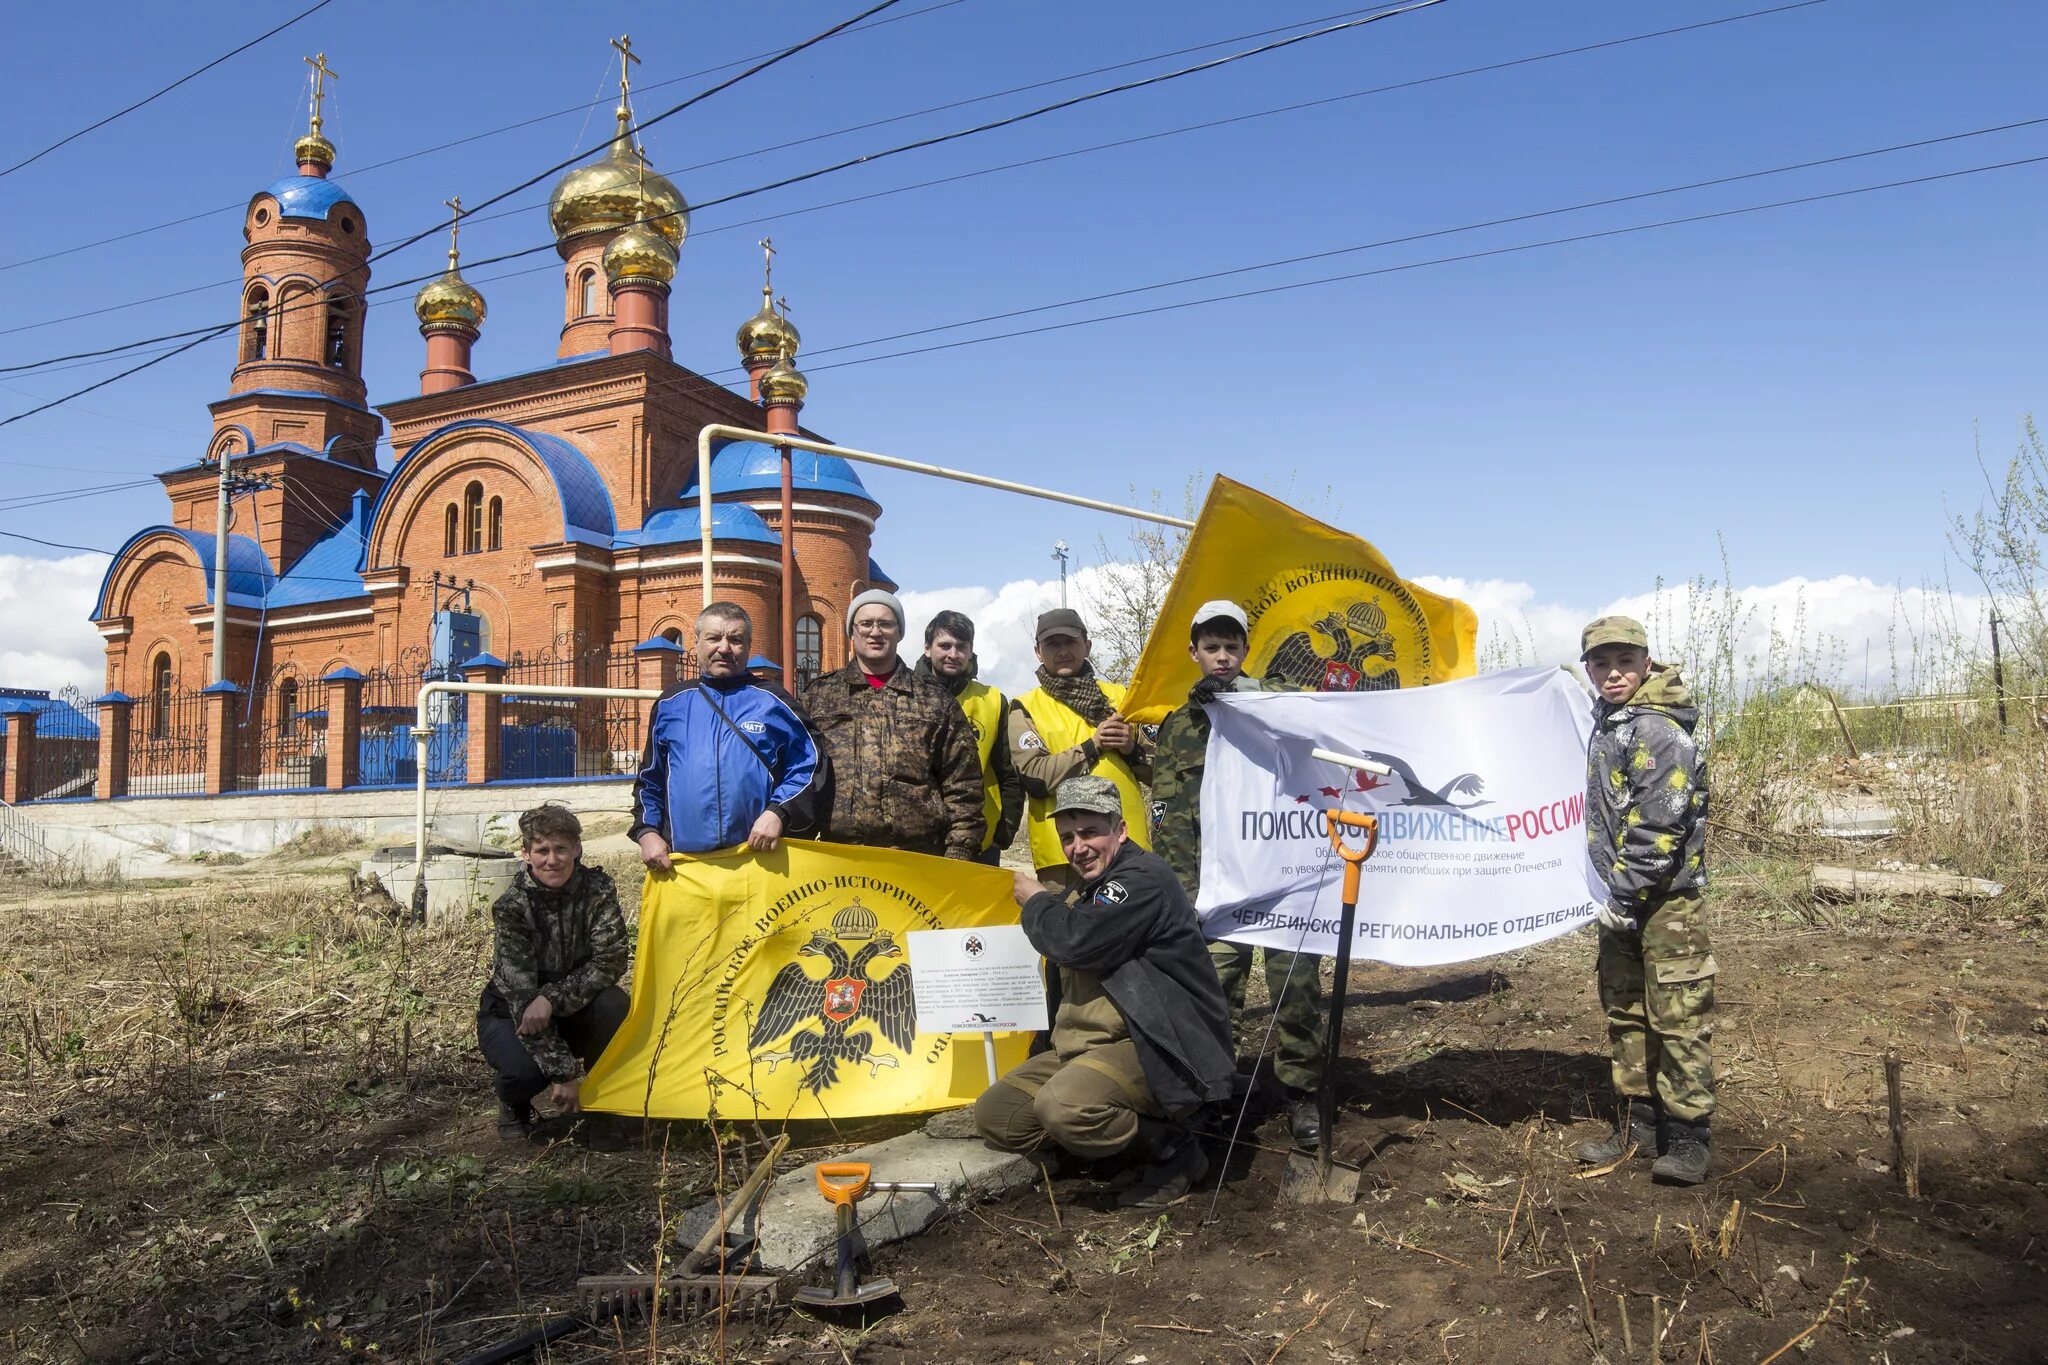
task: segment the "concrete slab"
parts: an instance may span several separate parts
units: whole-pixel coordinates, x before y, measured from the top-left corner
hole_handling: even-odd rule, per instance
[[[979,1140],[938,1139],[919,1130],[868,1146],[833,1159],[870,1163],[874,1180],[939,1183],[940,1193],[869,1194],[856,1205],[859,1235],[866,1247],[876,1247],[917,1235],[938,1220],[950,1207],[999,1195],[1038,1179],[1039,1168],[1022,1156],[991,1150]],[[764,1270],[786,1274],[836,1255],[835,1208],[817,1191],[815,1162],[777,1177],[759,1206],[757,1215],[737,1230],[757,1238],[757,1250]],[[713,1200],[689,1212],[677,1237],[681,1246],[694,1246],[716,1219],[717,1204]]]
[[[486,913],[493,902],[510,886],[521,863],[509,854],[495,851],[483,856],[460,854],[430,854],[427,863],[426,919],[429,924],[466,918]],[[377,878],[400,907],[411,907],[418,866],[409,847],[400,852],[386,849],[360,864],[360,876]]]

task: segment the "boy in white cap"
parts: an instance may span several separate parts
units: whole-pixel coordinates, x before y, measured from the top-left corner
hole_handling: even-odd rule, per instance
[[[1261,681],[1242,672],[1249,648],[1247,615],[1235,602],[1218,599],[1201,604],[1190,623],[1190,656],[1202,671],[1185,704],[1168,715],[1159,725],[1154,762],[1153,809],[1155,849],[1175,871],[1192,901],[1198,896],[1201,855],[1200,796],[1211,724],[1206,708],[1220,693],[1264,691]],[[1264,949],[1264,971],[1275,1014],[1273,1069],[1286,1097],[1291,1135],[1300,1144],[1313,1146],[1321,1137],[1316,1093],[1322,1082],[1324,1012],[1320,988],[1321,957]],[[1255,951],[1252,946],[1216,940],[1208,946],[1237,1026]]]

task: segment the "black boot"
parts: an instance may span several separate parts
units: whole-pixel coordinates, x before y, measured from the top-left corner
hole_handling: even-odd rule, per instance
[[[1664,1154],[1652,1165],[1652,1176],[1656,1182],[1691,1186],[1702,1183],[1706,1177],[1710,1161],[1710,1128],[1708,1119],[1691,1122],[1665,1116],[1659,1123]]]
[[[1135,1182],[1118,1197],[1118,1206],[1126,1208],[1163,1208],[1178,1202],[1208,1173],[1209,1161],[1196,1135],[1185,1127],[1160,1120],[1144,1119],[1141,1123],[1141,1142],[1148,1143],[1154,1155]]]
[[[1291,1138],[1299,1146],[1306,1149],[1315,1149],[1323,1138],[1318,1095],[1286,1086],[1284,1090]]]
[[[1637,1156],[1652,1155],[1659,1150],[1659,1112],[1653,1101],[1632,1097],[1627,1103],[1626,1115],[1606,1139],[1581,1145],[1576,1154],[1578,1161],[1590,1165],[1603,1165],[1619,1160],[1632,1148]]]
[[[530,1140],[534,1118],[534,1114],[530,1104],[515,1106],[501,1099],[498,1114],[497,1132],[501,1143],[520,1143]]]

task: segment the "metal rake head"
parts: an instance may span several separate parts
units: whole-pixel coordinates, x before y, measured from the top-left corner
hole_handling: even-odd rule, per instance
[[[602,1275],[581,1277],[576,1288],[581,1314],[595,1322],[617,1317],[629,1323],[649,1323],[656,1315],[679,1322],[718,1316],[722,1310],[730,1318],[748,1321],[768,1321],[783,1310],[776,1279],[765,1275],[666,1275],[658,1285],[651,1275]]]

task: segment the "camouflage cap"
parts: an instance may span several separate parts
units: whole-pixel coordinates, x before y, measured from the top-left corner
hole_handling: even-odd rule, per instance
[[[1117,817],[1122,816],[1122,803],[1116,786],[1107,778],[1090,775],[1084,775],[1070,778],[1060,783],[1054,793],[1053,813],[1088,812]]]
[[[1648,638],[1646,629],[1640,622],[1630,617],[1615,615],[1596,619],[1584,628],[1581,639],[1581,659],[1585,658],[1595,648],[1613,645],[1633,646],[1648,651]]]

